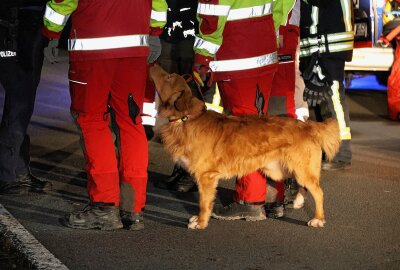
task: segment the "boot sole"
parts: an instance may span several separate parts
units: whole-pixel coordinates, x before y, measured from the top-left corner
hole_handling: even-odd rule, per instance
[[[128,230],[136,231],[144,229],[144,223],[137,223],[139,224],[135,224],[128,227]]]
[[[70,224],[66,219],[62,219],[61,221],[64,226],[75,229],[88,230],[95,230],[93,229],[108,231],[116,230],[121,229],[123,228],[123,224],[117,224],[109,225],[98,223],[91,224],[91,226],[89,226]]]

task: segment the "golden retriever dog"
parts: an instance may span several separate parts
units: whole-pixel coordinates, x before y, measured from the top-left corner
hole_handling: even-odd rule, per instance
[[[219,180],[243,176],[258,170],[275,181],[281,181],[288,177],[294,177],[300,186],[305,187],[311,194],[315,203],[315,209],[314,218],[308,222],[308,226],[323,227],[325,222],[323,206],[323,192],[319,184],[322,154],[323,149],[328,159],[332,159],[337,152],[340,145],[339,128],[336,120],[330,119],[320,123],[311,121],[303,122],[294,119],[283,117],[273,117],[252,115],[237,117],[206,110],[204,102],[192,96],[191,90],[182,77],[176,74],[169,74],[160,67],[156,65],[150,69],[150,77],[154,82],[161,101],[158,111],[160,117],[168,118],[169,122],[161,127],[161,138],[166,150],[172,157],[173,161],[183,165],[195,178],[197,182],[200,198],[199,206],[200,210],[199,214],[190,218],[188,228],[193,229],[205,229],[208,225],[211,214]]]

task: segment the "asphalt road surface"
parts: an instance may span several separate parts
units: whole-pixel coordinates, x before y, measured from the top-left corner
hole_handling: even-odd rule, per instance
[[[400,269],[400,123],[386,120],[386,91],[348,91],[347,100],[351,109],[353,144],[353,161],[351,169],[338,172],[322,172],[321,184],[325,195],[326,226],[321,229],[310,228],[304,225],[312,217],[314,206],[312,199],[308,197],[304,209],[287,211],[286,217],[280,220],[269,219],[258,222],[234,221],[219,221],[212,219],[207,230],[193,231],[186,228],[188,218],[198,212],[198,192],[182,194],[156,188],[154,184],[171,173],[173,165],[160,144],[151,142],[147,205],[145,213],[145,230],[136,232],[123,230],[111,232],[75,230],[63,227],[59,222],[60,218],[73,210],[83,208],[88,201],[83,158],[79,143],[79,134],[69,113],[69,98],[67,74],[67,60],[63,57],[59,63],[44,66],[42,80],[38,91],[36,107],[29,130],[32,143],[32,170],[37,176],[53,181],[54,190],[46,194],[34,194],[22,197],[0,197],[0,203],[45,247],[70,269],[245,269],[249,270],[274,269]],[[232,195],[234,182],[228,181],[219,184],[217,203],[227,203]],[[0,99],[4,102],[4,92]]]

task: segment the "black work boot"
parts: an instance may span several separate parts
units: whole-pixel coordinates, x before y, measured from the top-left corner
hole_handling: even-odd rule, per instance
[[[284,201],[284,205],[286,205],[293,204],[293,200],[294,201],[299,190],[299,186],[297,182],[294,178],[287,178],[289,179],[285,179],[284,184],[285,182]]]
[[[78,229],[91,229],[110,230],[114,230],[123,228],[123,224],[122,224],[119,211],[119,207],[115,207],[113,203],[104,203],[99,202],[95,203],[92,203],[88,205],[81,211],[71,213],[63,220],[63,224],[68,227]]]
[[[157,187],[164,189],[174,189],[174,186],[175,184],[181,176],[183,171],[184,171],[180,166],[176,165],[175,164],[173,171],[170,176],[157,183]]]
[[[221,205],[216,205],[213,210],[212,217],[221,220],[235,220],[244,219],[247,221],[260,221],[266,219],[266,215],[264,205],[254,205],[246,203],[240,203],[234,202],[229,205],[224,207]]]
[[[178,178],[174,186],[174,190],[178,191],[179,192],[186,192],[193,191],[197,190],[197,186],[193,177],[191,174],[184,170],[182,170],[180,179]]]
[[[22,186],[26,187],[29,191],[40,192],[50,191],[52,189],[52,185],[51,182],[42,180],[38,178],[31,173],[26,173],[28,174],[18,175],[16,179],[18,183]]]
[[[285,211],[284,204],[281,202],[275,202],[271,203],[267,203],[265,206],[266,213],[269,218],[274,218],[276,219],[281,218],[285,216]]]
[[[143,213],[131,212],[129,212],[121,210],[120,213],[122,222],[125,228],[129,230],[140,230],[144,229],[144,224]]]

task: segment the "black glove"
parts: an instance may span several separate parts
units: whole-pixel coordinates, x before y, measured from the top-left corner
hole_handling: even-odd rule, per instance
[[[310,107],[315,107],[320,104],[324,100],[328,98],[332,95],[332,91],[328,82],[324,80],[319,79],[317,74],[313,76],[311,80],[305,81],[305,88],[303,94],[303,100],[307,102]]]
[[[332,95],[332,91],[330,87],[330,83],[327,80],[325,75],[323,74],[322,69],[319,65],[319,55],[315,53],[312,57],[308,67],[303,73],[303,77],[305,85],[305,88],[303,94],[303,100],[307,102],[310,107],[315,107],[320,104],[324,100]]]

